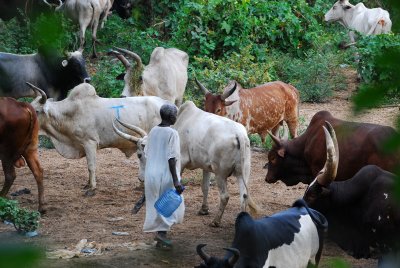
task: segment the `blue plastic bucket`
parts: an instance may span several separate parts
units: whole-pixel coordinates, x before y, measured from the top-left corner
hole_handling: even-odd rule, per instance
[[[178,208],[182,201],[182,196],[177,193],[175,189],[170,189],[166,191],[165,191],[155,203],[154,206],[159,214],[160,214],[165,217],[170,217],[177,208]]]

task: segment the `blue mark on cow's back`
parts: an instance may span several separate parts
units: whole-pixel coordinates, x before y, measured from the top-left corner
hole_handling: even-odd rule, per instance
[[[115,115],[117,119],[120,119],[120,109],[125,108],[125,105],[115,105],[117,106],[112,106],[108,108],[113,109],[116,111],[116,115]]]

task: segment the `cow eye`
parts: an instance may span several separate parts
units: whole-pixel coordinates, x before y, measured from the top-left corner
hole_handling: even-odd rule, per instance
[[[220,107],[219,109],[216,110],[216,113],[220,113],[221,111]]]
[[[62,64],[63,67],[66,67],[68,65],[68,61],[67,60],[63,60],[61,64]]]
[[[140,159],[142,156],[142,154],[137,154],[138,158]]]
[[[331,9],[335,10],[336,8],[336,6],[332,6],[334,7]]]

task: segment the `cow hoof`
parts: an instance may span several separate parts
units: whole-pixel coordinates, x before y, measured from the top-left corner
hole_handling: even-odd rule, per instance
[[[90,185],[88,184],[86,184],[83,188],[83,190],[86,190],[90,189]]]
[[[214,221],[210,223],[210,226],[213,227],[220,227],[220,223],[215,221]]]
[[[85,194],[86,197],[90,197],[95,195],[95,190],[94,189],[90,189],[86,191]]]
[[[202,209],[204,208],[201,209],[198,211],[198,215],[208,215],[209,213],[209,209]]]

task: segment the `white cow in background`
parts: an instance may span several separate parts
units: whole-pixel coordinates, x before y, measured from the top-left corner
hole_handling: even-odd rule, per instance
[[[92,33],[92,57],[97,57],[97,53],[96,51],[95,44],[97,40],[97,30],[99,26],[103,27],[112,6],[114,0],[66,0],[63,4],[60,0],[60,6],[55,9],[63,12],[67,15],[66,16],[73,20],[77,24],[79,24],[80,29],[79,33],[80,37],[80,50],[83,50],[84,46],[85,38],[85,32],[88,27],[91,27]]]
[[[37,112],[41,130],[45,134],[50,137],[58,153],[67,158],[72,159],[82,158],[86,156],[89,174],[89,178],[86,195],[93,195],[96,187],[96,150],[104,148],[119,148],[128,158],[137,150],[136,145],[122,138],[113,131],[112,122],[116,117],[126,122],[139,126],[148,132],[153,127],[161,122],[160,111],[161,106],[169,102],[158,97],[150,97],[110,98],[102,98],[97,95],[94,87],[89,84],[85,83],[79,85],[72,89],[68,97],[61,101],[48,100],[44,92],[30,84],[30,86],[40,95],[31,103]]]
[[[240,192],[241,210],[245,212],[248,208],[253,212],[257,213],[258,209],[257,205],[252,200],[248,191],[248,186],[250,175],[250,162],[251,158],[250,143],[244,126],[229,119],[203,111],[195,106],[193,102],[187,100],[179,109],[176,123],[172,126],[179,132],[181,152],[181,172],[186,168],[193,170],[198,168],[203,169],[203,179],[202,183],[203,199],[203,203],[199,214],[205,215],[209,213],[208,201],[207,200],[211,173],[214,173],[219,190],[220,196],[220,203],[218,212],[210,225],[219,227],[222,216],[229,199],[229,194],[227,191],[227,178],[234,175],[238,181]],[[141,139],[128,135],[122,132],[114,126],[115,131],[121,136],[138,144],[138,148],[137,152],[140,163],[139,174],[143,174],[146,163],[143,151],[146,143],[146,132],[139,130],[134,126],[123,124],[126,127],[139,133],[142,137]]]
[[[170,48],[166,49],[161,47],[156,47],[152,52],[148,66],[143,66],[140,56],[135,53],[125,49],[115,48],[117,51],[113,50],[109,52],[120,60],[126,69],[126,73],[120,74],[117,79],[124,80],[125,84],[121,96],[133,96],[138,95],[157,96],[176,104],[179,108],[182,102],[184,93],[188,78],[187,70],[188,66],[189,58],[187,53],[175,48]],[[136,64],[134,68],[128,60],[121,53],[131,57],[135,60]]]
[[[347,28],[363,33],[367,35],[387,33],[391,31],[392,22],[391,22],[389,14],[387,11],[381,8],[374,8],[370,9],[365,7],[363,3],[359,3],[355,5],[350,4],[348,0],[338,0],[333,6],[325,15],[325,21],[328,22],[333,21],[337,21],[341,24]]]

